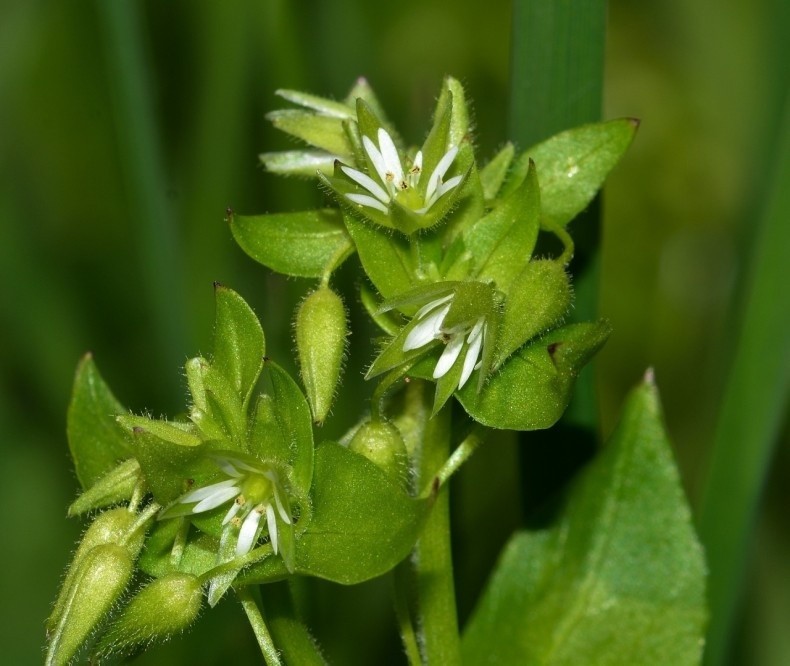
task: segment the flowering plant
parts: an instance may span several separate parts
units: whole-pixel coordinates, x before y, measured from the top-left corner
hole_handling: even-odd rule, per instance
[[[567,224],[587,207],[634,137],[637,124],[629,118],[570,129],[520,153],[509,143],[484,165],[475,156],[465,91],[457,80],[445,79],[430,128],[420,148],[409,146],[390,124],[368,82],[360,79],[343,102],[288,90],[278,94],[298,107],[271,113],[275,126],[310,145],[308,149],[262,155],[270,172],[315,177],[335,205],[315,210],[249,216],[229,213],[230,232],[248,255],[274,272],[320,281],[295,313],[295,337],[302,387],[268,355],[263,327],[241,295],[215,284],[216,318],[212,355],[185,364],[190,400],[185,415],[169,421],[129,413],[117,402],[88,356],[78,368],[68,422],[70,449],[83,491],[69,513],[97,513],[79,545],[48,623],[47,664],[64,664],[80,654],[125,655],[190,627],[204,605],[213,607],[232,590],[239,597],[267,663],[322,663],[324,658],[288,595],[266,593],[280,582],[316,577],[348,585],[391,574],[404,649],[410,663],[485,663],[561,663],[581,642],[593,662],[600,642],[615,641],[611,623],[632,624],[627,643],[617,648],[635,664],[646,649],[681,655],[698,654],[702,562],[661,425],[656,392],[651,376],[635,391],[607,450],[576,483],[561,518],[550,529],[513,537],[460,640],[454,602],[447,482],[492,430],[532,431],[554,426],[568,405],[577,375],[610,335],[607,321],[569,322],[573,294],[568,267],[575,249]],[[342,386],[342,363],[348,347],[347,301],[331,287],[334,272],[355,253],[362,276],[359,300],[384,337],[369,359],[370,405],[340,442],[314,440]],[[670,646],[652,623],[670,602],[688,606],[689,632]],[[645,501],[677,538],[669,545],[658,530],[647,533],[633,552],[628,546]],[[627,480],[633,510],[614,521],[612,511]],[[611,561],[645,567],[636,590]],[[640,558],[647,549],[662,551],[661,567]],[[679,569],[689,574],[671,590],[661,587]],[[580,606],[572,624],[563,609],[572,600]]]

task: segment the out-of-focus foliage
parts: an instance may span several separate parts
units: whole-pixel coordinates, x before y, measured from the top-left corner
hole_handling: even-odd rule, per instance
[[[65,417],[74,366],[87,349],[92,351],[119,400],[138,412],[145,407],[172,415],[184,401],[185,382],[162,383],[161,378],[176,377],[188,353],[211,348],[212,281],[219,280],[247,296],[263,320],[276,361],[294,372],[290,320],[307,283],[268,275],[236,247],[225,219],[228,206],[240,214],[293,211],[323,201],[310,182],[285,182],[258,169],[258,153],[294,147],[270,128],[263,115],[282,104],[269,93],[276,88],[305,89],[340,99],[357,75],[367,75],[409,141],[417,144],[443,74],[457,75],[474,101],[479,155],[492,157],[505,142],[510,4],[439,0],[406,3],[386,16],[376,4],[355,0],[297,3],[277,1],[122,3],[132,17],[116,40],[101,2],[75,4],[41,1],[0,5],[0,318],[0,447],[0,500],[14,535],[0,557],[4,603],[1,640],[8,663],[38,663],[50,601],[78,528],[63,509],[75,498],[77,483],[66,456]],[[623,396],[648,365],[654,365],[684,482],[694,495],[699,484],[732,341],[728,324],[752,221],[757,218],[789,69],[787,2],[721,4],[708,0],[665,0],[654,4],[610,2],[605,118],[636,116],[643,120],[626,169],[614,170],[606,195],[600,314],[609,318],[614,330],[598,364],[605,432],[612,429]],[[463,621],[471,609],[492,563],[520,516],[514,444],[505,438],[482,449],[458,477],[455,502],[457,591]],[[790,468],[784,449],[777,460],[763,513],[748,613],[735,657],[749,664],[774,664],[787,651],[785,627],[790,620],[790,543],[783,516]],[[400,647],[391,627],[386,584],[378,580],[357,588],[332,588],[317,582],[296,594],[311,605],[302,609],[326,652],[336,663],[399,663]],[[189,642],[175,640],[138,663],[215,663],[231,644],[239,661],[256,660],[253,639],[234,604],[222,604],[220,612],[201,618]],[[351,354],[345,366],[344,387],[323,430],[327,439],[342,433],[358,406],[353,399],[366,361]],[[124,48],[143,54],[138,88],[148,124],[123,121]],[[349,303],[352,336],[371,336],[372,329],[356,303]],[[138,199],[147,190],[161,207],[147,210]],[[174,305],[172,321],[156,303],[166,296]],[[150,374],[151,358],[173,371]],[[136,164],[156,179],[141,185]],[[496,477],[500,494],[480,493]]]

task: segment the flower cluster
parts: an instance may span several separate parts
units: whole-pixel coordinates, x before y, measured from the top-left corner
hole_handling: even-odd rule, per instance
[[[450,147],[441,158],[429,177],[423,195],[418,190],[423,170],[423,155],[421,150],[417,152],[408,169],[404,169],[396,147],[391,137],[385,129],[378,128],[378,146],[367,136],[362,136],[364,149],[373,166],[379,182],[360,170],[344,165],[340,167],[341,171],[363,188],[366,193],[349,193],[344,196],[356,204],[374,209],[386,214],[392,201],[396,199],[418,214],[425,214],[441,197],[455,188],[461,183],[463,177],[459,175],[444,181],[444,177],[453,164],[458,152],[457,146]]]
[[[402,351],[406,352],[420,348],[435,340],[442,340],[446,345],[436,365],[432,377],[437,380],[449,372],[466,348],[462,369],[458,384],[458,390],[464,386],[474,370],[479,369],[481,365],[480,356],[486,334],[486,323],[484,317],[478,318],[471,327],[467,325],[461,325],[450,328],[444,328],[444,321],[451,308],[454,295],[453,293],[425,304],[414,316],[418,322],[405,338]]]
[[[229,478],[219,482],[190,491],[178,499],[175,504],[164,511],[161,517],[167,518],[186,513],[196,514],[210,511],[229,502],[233,501],[222,522],[226,529],[238,530],[235,556],[241,557],[247,554],[259,540],[264,529],[263,516],[267,516],[265,524],[274,553],[278,554],[278,518],[287,525],[292,524],[287,495],[277,472],[272,466],[257,462],[253,464],[235,456],[215,456],[214,460]]]

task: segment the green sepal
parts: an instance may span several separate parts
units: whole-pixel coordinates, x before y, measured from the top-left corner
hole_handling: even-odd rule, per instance
[[[611,331],[608,322],[602,320],[596,323],[578,323],[556,329],[528,344],[512,355],[488,380],[482,391],[478,392],[475,387],[467,385],[456,394],[467,413],[478,422],[492,428],[519,430],[532,430],[548,428],[558,420],[568,405],[578,372],[604,344]]]
[[[330,410],[340,377],[347,344],[348,327],[346,310],[341,297],[326,286],[321,286],[305,298],[298,308],[295,323],[295,335],[302,381],[313,413],[314,422],[322,423]]]
[[[370,110],[380,122],[383,127],[388,131],[397,145],[402,143],[394,127],[387,117],[383,107],[368,82],[364,77],[359,77],[345,99],[346,104],[358,109],[358,99],[364,101]]]
[[[433,125],[422,147],[423,161],[423,166],[417,188],[420,194],[424,196],[429,178],[437,165],[448,149],[451,144],[450,135],[450,128],[453,111],[453,97],[447,88],[443,87],[435,110]]]
[[[363,222],[344,212],[345,225],[354,242],[364,270],[371,281],[381,295],[385,298],[393,297],[410,289],[416,281],[408,239],[404,237]]]
[[[488,214],[473,225],[463,234],[464,249],[473,256],[478,279],[493,280],[501,291],[507,292],[513,278],[521,272],[531,256],[536,242],[540,224],[541,198],[535,166],[531,165],[520,186],[516,189]]]
[[[177,571],[200,576],[216,566],[216,554],[219,547],[219,539],[203,532],[197,532],[190,534],[184,545],[183,550],[174,552],[173,544],[180,531],[188,528],[185,524],[186,518],[169,519],[158,522],[149,534],[146,545],[138,561],[138,566],[144,573],[157,578]]]
[[[463,85],[455,77],[448,76],[444,79],[437,106],[437,112],[452,101],[448,139],[451,145],[459,145],[470,140],[470,114]]]
[[[357,123],[360,137],[366,136],[370,139],[378,146],[378,131],[381,127],[390,135],[396,147],[400,150],[403,148],[403,143],[398,134],[393,132],[391,125],[384,123],[380,114],[362,97],[358,97],[355,102]],[[375,172],[374,167],[366,153],[365,155],[365,163],[371,173]]]
[[[95,365],[91,354],[86,354],[77,366],[67,418],[67,435],[70,450],[79,482],[83,488],[88,488],[115,467],[119,461],[127,459],[133,455],[130,439],[115,421],[115,416],[125,413],[126,409],[119,403],[99,373]]]
[[[355,119],[354,107],[346,103],[333,100],[308,93],[287,89],[279,89],[275,91],[276,95],[299,106],[316,111],[320,115],[344,119]]]
[[[333,442],[324,442],[316,448],[315,477],[312,492],[313,514],[307,529],[296,541],[294,573],[315,576],[343,584],[356,584],[383,574],[390,570],[409,553],[419,535],[433,500],[413,498],[406,494],[399,483],[367,458]],[[269,582],[287,577],[288,571],[280,558],[269,558],[242,571],[236,582],[241,585]]]
[[[549,330],[561,321],[570,308],[572,292],[568,275],[560,262],[549,260],[533,260],[526,265],[522,271],[513,281],[504,303],[494,364],[497,368],[517,349],[530,339]]]
[[[353,252],[353,244],[344,226],[340,211],[332,208],[297,212],[250,216],[230,215],[229,219],[232,235],[241,248],[256,261],[277,272],[296,277],[318,278],[335,269]]]
[[[543,226],[549,228],[553,225],[564,226],[588,206],[612,169],[619,161],[632,141],[639,123],[630,117],[606,122],[584,125],[558,134],[522,153],[516,160],[502,191],[502,197],[507,196],[519,186],[528,172],[530,159],[538,167]]]
[[[336,161],[334,165],[334,170],[332,176],[326,176],[317,173],[318,180],[335,200],[344,213],[360,217],[378,226],[393,230],[398,228],[392,214],[395,208],[394,203],[390,203],[390,213],[386,213],[373,208],[356,203],[347,198],[346,194],[370,194],[364,190],[342,171],[342,167],[346,165]],[[371,177],[376,181],[379,177],[374,173]],[[411,224],[411,220],[406,219],[406,225]],[[403,233],[409,233],[418,227],[415,228]]]
[[[508,543],[463,636],[463,663],[468,664],[539,664],[574,665],[582,662],[607,666],[639,664],[648,666],[695,665],[701,662],[707,613],[705,595],[706,570],[702,548],[694,531],[691,515],[662,422],[657,391],[649,379],[630,394],[619,425],[602,452],[574,482],[557,522],[547,530],[517,533]]]
[[[200,468],[196,467],[206,447],[202,439],[195,434],[193,425],[174,422],[157,421],[143,417],[131,415],[118,416],[119,423],[133,434],[134,456],[138,460],[147,485],[159,503],[165,505],[174,500],[184,492],[186,480],[194,476]]]
[[[102,477],[80,495],[68,508],[68,515],[71,517],[109,506],[130,499],[134,489],[141,477],[140,464],[132,458],[121,463]]]
[[[495,200],[505,179],[515,154],[515,149],[513,143],[507,142],[504,146],[480,171],[480,179],[485,199],[488,203]]]
[[[343,119],[336,117],[321,115],[306,111],[288,109],[269,112],[266,117],[278,129],[316,147],[327,151],[335,156],[347,159],[352,157],[352,149],[347,140],[343,127]]]

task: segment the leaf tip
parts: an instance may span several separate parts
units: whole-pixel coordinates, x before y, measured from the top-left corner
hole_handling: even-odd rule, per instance
[[[656,387],[655,378],[655,371],[653,367],[648,367],[645,372],[643,378],[644,383],[651,387]]]

